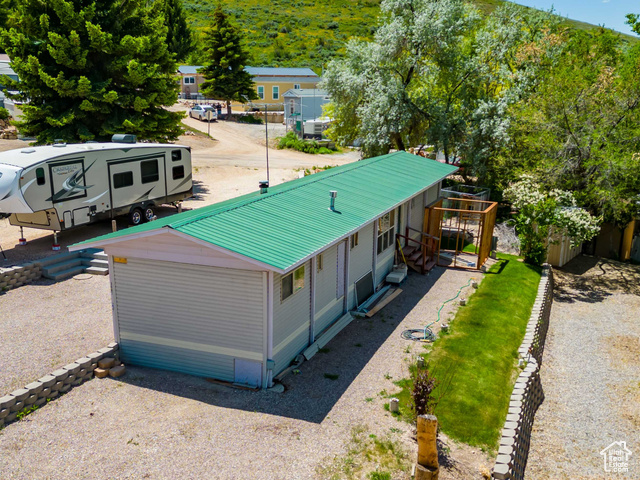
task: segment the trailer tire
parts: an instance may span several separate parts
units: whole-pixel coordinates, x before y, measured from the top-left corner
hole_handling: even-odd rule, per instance
[[[142,210],[139,208],[134,208],[129,214],[129,223],[134,226],[139,225],[144,222],[144,218]]]
[[[144,221],[147,222],[152,221],[155,215],[154,209],[154,205],[148,205],[144,210],[143,215],[144,213]]]

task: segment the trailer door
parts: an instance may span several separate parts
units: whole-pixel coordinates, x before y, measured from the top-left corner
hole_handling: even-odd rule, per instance
[[[165,183],[164,156],[160,154],[141,158],[117,161],[109,163],[109,174],[112,208],[117,208],[145,202],[153,198],[165,197]]]
[[[167,154],[167,159],[166,163],[167,169],[167,195],[173,195],[188,191],[192,186],[192,170],[189,150],[177,148],[170,150]]]

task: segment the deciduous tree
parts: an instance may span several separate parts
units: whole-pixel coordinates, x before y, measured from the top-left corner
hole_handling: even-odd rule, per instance
[[[206,80],[200,88],[208,97],[227,101],[227,115],[231,116],[231,101],[236,101],[242,103],[258,98],[251,75],[244,68],[248,61],[248,55],[242,44],[242,40],[237,28],[232,24],[219,4],[214,14],[213,24],[205,33],[205,54],[207,63],[200,71]]]
[[[142,0],[119,1],[113,0],[20,0],[11,19],[11,28],[0,31],[0,43],[10,56],[12,67],[21,79],[19,83],[8,82],[9,89],[21,91],[12,98],[23,101],[24,119],[17,124],[23,135],[36,137],[38,143],[49,143],[59,138],[67,141],[88,140],[105,140],[115,133],[132,133],[143,139],[158,140],[174,139],[179,135],[181,114],[167,111],[164,107],[173,104],[177,97],[177,85],[174,77],[176,69],[175,63],[166,46],[166,30],[159,3],[147,8]]]

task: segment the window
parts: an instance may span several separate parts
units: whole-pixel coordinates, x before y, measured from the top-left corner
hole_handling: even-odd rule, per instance
[[[275,100],[279,99],[279,86],[273,86],[272,89],[272,98]]]
[[[45,183],[45,176],[44,169],[42,168],[38,168],[37,167],[36,172],[37,185],[44,185]]]
[[[178,161],[182,159],[181,150],[173,150],[171,153],[172,162],[173,161]]]
[[[298,291],[304,288],[304,274],[305,276],[304,266],[301,266],[293,272],[289,274],[282,277],[281,284],[281,300],[283,301]]]
[[[350,236],[350,249],[352,249],[356,247],[359,243],[359,233],[357,232]]]
[[[257,94],[259,99],[264,100],[264,86],[257,86]]]
[[[292,88],[297,89],[301,89],[301,88],[300,84],[294,84],[294,87]]]
[[[323,270],[323,254],[319,254],[317,257],[316,264],[317,268],[317,272],[319,272]]]
[[[125,172],[117,173],[113,175],[113,185],[115,189],[131,186],[133,185],[133,174],[131,171]]]
[[[184,178],[185,175],[184,166],[180,165],[181,166],[176,166],[172,168],[173,179],[175,180],[179,179]]]
[[[148,183],[155,182],[159,180],[158,160],[150,160],[141,162],[141,180],[143,184]]]
[[[184,83],[185,85],[190,84],[195,84],[195,77],[184,77]]]
[[[377,253],[381,253],[394,244],[395,240],[394,238],[395,222],[395,211],[391,211],[378,219]]]

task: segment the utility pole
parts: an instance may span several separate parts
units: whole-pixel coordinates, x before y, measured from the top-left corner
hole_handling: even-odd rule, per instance
[[[266,149],[266,156],[267,178],[267,182],[269,185],[269,158],[268,151],[269,147],[268,142],[268,122],[267,105],[265,102],[265,127]]]

